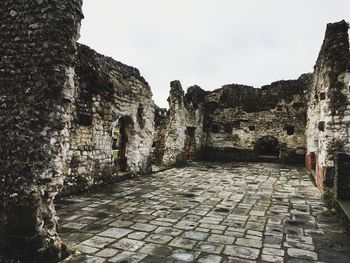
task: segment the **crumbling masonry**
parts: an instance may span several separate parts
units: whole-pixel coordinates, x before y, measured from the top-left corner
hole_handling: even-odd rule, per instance
[[[349,94],[350,64],[349,41],[348,31],[349,27],[345,21],[328,25],[325,38],[318,58],[314,69],[313,80],[312,84],[309,89],[308,104],[308,119],[306,132],[307,138],[307,168],[313,175],[320,190],[325,193],[326,197],[332,202],[339,196],[342,199],[350,199],[350,161],[349,157],[350,149],[350,98]]]
[[[305,150],[305,143],[306,109],[305,103],[307,95],[307,88],[311,80],[311,74],[302,75],[298,80],[284,81],[279,81],[258,89],[252,87],[240,85],[227,85],[220,89],[210,92],[205,92],[197,86],[188,88],[188,94],[184,95],[179,82],[172,82],[169,100],[169,107],[168,121],[162,128],[166,130],[165,143],[165,153],[163,159],[164,164],[182,162],[190,155],[200,159],[234,161],[263,161],[280,158],[284,162],[299,162],[304,160]],[[192,143],[189,134],[191,130],[194,139]],[[195,147],[195,154],[187,152]],[[193,147],[189,147],[185,144],[191,143]]]
[[[172,81],[171,86],[168,115],[161,125],[156,126],[157,134],[165,134],[160,138],[156,138],[158,148],[155,152],[165,154],[157,156],[159,162],[174,165],[194,158],[203,160],[226,161],[276,161],[286,163],[304,163],[306,158],[306,166],[320,190],[332,205],[337,198],[350,199],[350,98],[349,94],[350,62],[348,24],[344,21],[327,25],[325,38],[313,73],[301,75],[297,80],[278,81],[258,89],[248,86],[233,84],[211,92],[206,92],[197,86],[189,88],[185,94],[179,81]]]
[[[83,45],[77,44],[82,13],[82,0],[40,0],[14,1],[4,1],[0,6],[0,210],[0,254],[28,261],[56,262],[66,255],[68,249],[57,233],[59,229],[53,202],[56,196],[84,191],[95,185],[118,180],[119,175],[124,173],[139,174],[150,172],[151,161],[164,164],[168,166],[194,159],[236,161],[277,161],[291,163],[306,161],[307,168],[315,178],[317,185],[330,201],[350,198],[349,160],[350,116],[349,89],[350,67],[348,24],[344,21],[328,25],[325,39],[313,74],[304,74],[298,80],[279,81],[258,89],[241,85],[228,85],[209,93],[196,86],[190,87],[185,94],[178,80],[171,83],[168,112],[155,106],[152,99],[151,89],[138,70],[103,56]]]
[[[39,262],[57,261],[66,252],[64,243],[57,234],[58,226],[53,201],[58,192],[69,193],[81,191],[101,182],[115,180],[121,171],[133,173],[147,173],[150,168],[149,155],[153,139],[154,104],[150,87],[137,70],[98,54],[87,47],[76,43],[79,33],[80,22],[83,17],[81,10],[82,0],[61,1],[36,1],[5,1],[0,8],[1,25],[0,36],[0,132],[0,251],[19,255],[27,260],[34,256]],[[116,159],[112,157],[112,147],[117,153]]]

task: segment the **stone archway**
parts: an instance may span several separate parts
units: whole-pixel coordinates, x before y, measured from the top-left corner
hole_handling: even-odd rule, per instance
[[[254,149],[260,156],[274,156],[278,157],[279,155],[280,146],[279,142],[277,138],[272,136],[265,136],[260,138],[255,142]]]

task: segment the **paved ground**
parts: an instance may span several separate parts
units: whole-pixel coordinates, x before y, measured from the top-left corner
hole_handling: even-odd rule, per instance
[[[83,195],[60,201],[57,206],[64,237],[68,244],[82,252],[80,256],[73,258],[71,262],[118,262],[122,263],[141,262],[159,263],[174,262],[205,262],[209,263],[226,262],[303,262],[350,262],[350,236],[343,231],[336,216],[326,208],[317,189],[313,185],[303,168],[285,167],[275,164],[224,164],[196,163],[190,167],[173,169],[110,186],[97,193]]]

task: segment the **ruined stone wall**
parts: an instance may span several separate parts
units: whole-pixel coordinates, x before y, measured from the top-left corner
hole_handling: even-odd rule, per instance
[[[205,96],[207,93],[198,86],[189,87],[185,94],[179,81],[172,81],[171,86],[170,95],[168,99],[169,105],[168,115],[163,125],[158,127],[156,133],[163,135],[158,138],[159,143],[157,152],[164,152],[163,156],[159,154],[160,162],[161,163],[168,166],[183,162],[188,159],[189,149],[185,149],[188,144],[188,129],[193,130],[193,147],[189,150],[194,152],[192,157],[195,159],[200,154],[203,143],[203,103]]]
[[[154,128],[154,135],[152,147],[152,164],[161,165],[162,163],[163,158],[165,150],[165,137],[167,129],[169,117],[168,119],[168,110],[165,108],[159,108],[159,107],[155,105],[155,116],[154,123],[155,127]]]
[[[220,89],[208,93],[197,86],[190,87],[185,95],[178,81],[172,83],[172,87],[169,98],[170,106],[167,126],[160,128],[166,131],[165,141],[163,145],[165,153],[163,162],[167,165],[186,160],[187,151],[188,129],[194,130],[195,140],[195,156],[200,159],[226,161],[251,161],[264,160],[259,151],[259,141],[263,140],[276,139],[278,146],[277,160],[285,162],[303,162],[306,151],[305,147],[306,143],[305,131],[307,106],[306,100],[309,87],[312,80],[312,74],[304,74],[298,80],[279,81],[258,89],[252,87],[240,85],[227,85]]]
[[[201,88],[196,85],[188,88],[184,98],[185,106],[187,113],[186,124],[186,128],[194,128],[195,149],[196,153],[195,154],[195,160],[199,158],[202,152],[205,143],[204,138],[204,118],[205,106],[204,101],[206,97],[209,92],[205,91]]]
[[[153,139],[154,121],[154,110],[151,90],[148,84],[141,76],[138,70],[99,54],[88,47],[83,45],[78,45],[78,57],[76,69],[77,94],[72,114],[72,123],[70,129],[71,134],[69,155],[66,173],[67,177],[65,181],[65,191],[83,190],[95,184],[103,182],[113,181],[119,172],[112,157],[113,130],[118,128],[118,121],[123,118],[129,121],[128,140],[126,148],[127,170],[133,173],[147,173],[151,167],[149,157]]]
[[[14,1],[1,1],[0,10],[0,113],[0,255],[6,253],[21,256],[27,261],[33,256],[41,262],[59,259],[64,248],[56,232],[57,224],[52,200],[63,185],[64,165],[67,159],[69,144],[69,111],[74,102],[74,77],[76,54],[76,41],[82,15],[81,8],[82,0],[42,0]]]
[[[6,1],[0,5],[1,28],[0,33],[0,211],[0,254],[30,262],[56,262],[67,253],[64,243],[57,234],[58,225],[53,202],[59,191],[68,192],[85,189],[95,184],[112,181],[117,175],[117,170],[112,157],[112,133],[122,121],[127,139],[125,149],[126,171],[133,173],[144,173],[149,171],[150,165],[149,160],[154,128],[154,105],[150,88],[146,81],[141,77],[138,70],[98,54],[89,48],[75,43],[79,35],[80,22],[83,17],[81,10],[82,0],[55,0],[49,1]]]
[[[170,95],[168,99],[169,105],[168,118],[166,130],[164,140],[164,153],[162,161],[164,165],[173,165],[179,162],[184,161],[184,157],[183,152],[185,141],[186,119],[186,111],[184,103],[184,92],[181,85],[180,81],[172,81],[171,84]]]
[[[349,93],[350,63],[349,42],[348,31],[349,25],[344,21],[336,23],[328,24],[323,44],[314,69],[314,77],[310,92],[308,107],[307,138],[307,166],[309,170],[315,169],[317,187],[318,186],[326,195],[335,196],[334,192],[336,187],[335,160],[337,153],[350,153],[350,98]],[[309,163],[313,154],[315,157],[315,168]]]
[[[296,80],[280,81],[271,84],[260,89],[256,89],[252,87],[240,85],[228,85],[207,95],[205,101],[204,129],[205,133],[205,142],[206,148],[202,156],[205,159],[240,160],[258,160],[260,153],[256,150],[257,143],[260,139],[272,137],[277,139],[280,151],[279,156],[283,161],[295,161],[302,160],[305,153],[305,140],[306,108],[305,97],[311,76],[307,74]]]

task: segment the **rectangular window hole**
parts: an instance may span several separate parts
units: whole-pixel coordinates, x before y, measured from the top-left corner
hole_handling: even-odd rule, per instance
[[[249,129],[249,131],[255,131],[255,127],[256,126],[252,125],[248,127]]]
[[[283,128],[287,131],[287,135],[293,135],[295,131],[295,129],[293,125],[287,125]]]
[[[324,121],[320,121],[319,123],[318,121],[318,127],[319,131],[320,131],[324,132],[325,128],[325,122]]]

